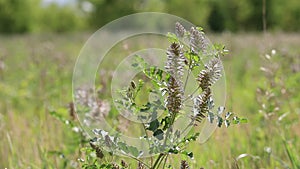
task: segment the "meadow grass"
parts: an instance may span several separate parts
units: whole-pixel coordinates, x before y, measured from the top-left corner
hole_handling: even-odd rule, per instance
[[[25,168],[29,166],[33,168],[71,168],[82,155],[79,149],[80,144],[78,135],[49,114],[49,111],[54,109],[65,117],[69,119],[68,103],[72,101],[72,73],[79,51],[88,37],[88,33],[80,34],[22,35],[0,36],[0,61],[5,65],[0,71],[0,168]],[[300,35],[280,33],[272,34],[233,34],[207,34],[212,42],[225,44],[231,54],[222,58],[226,72],[227,88],[227,109],[236,112],[239,116],[248,117],[249,123],[227,129],[222,128],[217,130],[207,143],[201,145],[194,143],[187,148],[192,149],[195,155],[195,160],[185,159],[195,168],[234,168],[238,164],[239,168],[283,168],[283,163],[292,166],[287,147],[293,150],[295,156],[299,156],[300,139],[299,105],[294,109],[293,122],[283,126],[279,129],[275,127],[265,125],[259,114],[260,105],[256,102],[256,89],[261,83],[262,74],[260,70],[262,57],[273,49],[289,54],[300,60]],[[109,89],[109,77],[111,65],[103,65],[108,70],[103,73],[99,72],[98,83],[102,82],[104,86],[107,81]],[[107,63],[114,63],[114,60],[123,55],[117,47],[111,53]],[[125,44],[128,54],[139,47],[126,42],[119,45],[121,49]],[[110,95],[109,90],[101,96],[107,99]],[[173,162],[179,166],[180,160],[175,157]],[[272,150],[272,155],[265,151],[269,146]],[[281,137],[286,135],[286,141]],[[117,113],[114,109],[112,113]]]

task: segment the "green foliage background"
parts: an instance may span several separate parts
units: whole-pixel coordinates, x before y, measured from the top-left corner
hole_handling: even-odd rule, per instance
[[[187,149],[194,152],[195,159],[175,158],[172,162],[179,167],[180,160],[187,160],[195,168],[201,167],[214,169],[225,168],[235,168],[235,159],[239,158],[236,163],[243,169],[254,168],[264,168],[268,169],[283,168],[283,164],[291,167],[293,162],[299,162],[300,133],[299,112],[300,99],[299,95],[299,52],[300,35],[296,34],[255,34],[226,34],[207,34],[211,41],[224,44],[231,54],[222,58],[226,74],[227,84],[227,93],[226,106],[228,110],[235,112],[242,117],[247,117],[249,123],[225,129],[225,128],[218,129],[207,143],[199,145],[199,143],[191,144]],[[62,118],[72,121],[68,109],[68,105],[72,100],[72,75],[77,56],[82,46],[90,35],[82,33],[71,33],[63,35],[56,34],[0,36],[0,61],[2,65],[0,72],[0,168],[80,168],[81,163],[76,159],[85,158],[84,151],[80,149],[81,145],[80,136],[67,125],[58,120],[51,115],[52,110],[57,111]],[[109,52],[103,68],[106,71],[97,73],[96,81],[104,93],[101,98],[110,100],[110,72],[121,60],[124,55],[139,49],[139,45],[147,43],[142,38],[138,41],[121,43]],[[274,101],[256,102],[256,91],[258,87],[274,92],[281,108],[271,116],[261,113],[264,102],[268,111]],[[268,81],[259,69],[264,65],[279,66],[278,74],[274,79],[278,82],[284,80],[283,87],[289,89],[292,93],[281,96],[282,84],[269,88]],[[263,63],[263,58],[266,53],[271,53],[272,49],[276,49],[279,61],[275,60],[277,64]],[[107,119],[113,124],[118,124],[116,117],[118,111],[114,108]],[[296,160],[289,160],[287,148],[291,151]],[[294,64],[298,67],[298,72],[292,72],[290,68]],[[278,120],[285,112],[289,114],[280,121]],[[113,160],[119,163],[120,159],[116,156]],[[129,48],[124,53],[124,43]],[[158,41],[164,46],[168,45]],[[133,161],[125,159],[128,163]],[[270,148],[271,152],[265,151]]]
[[[263,0],[191,0],[187,1],[177,0],[131,0],[127,1],[121,0],[75,0],[63,5],[54,3],[46,4],[41,0],[0,0],[0,33],[7,33],[45,32],[60,32],[97,29],[109,22],[122,16],[138,12],[164,12],[176,15],[186,19],[197,25],[202,25],[205,29],[218,32],[223,31],[263,31],[263,17],[265,17],[268,30],[283,31],[299,31],[300,25],[300,1],[296,0],[283,1],[279,0],[265,0],[266,4],[265,6],[266,12],[265,16],[263,14]],[[89,3],[92,7],[90,11],[84,11],[83,5]]]

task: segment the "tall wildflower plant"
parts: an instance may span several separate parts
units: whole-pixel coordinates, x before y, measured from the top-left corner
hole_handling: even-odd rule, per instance
[[[196,141],[201,132],[196,129],[186,133],[186,128],[192,128],[206,120],[212,123],[217,123],[220,128],[224,122],[227,128],[231,123],[236,124],[246,122],[246,120],[238,117],[229,112],[223,117],[223,112],[226,108],[219,106],[214,113],[213,86],[222,76],[222,72],[223,68],[219,57],[227,52],[222,45],[210,46],[205,38],[204,33],[200,27],[193,27],[188,31],[179,23],[175,23],[175,33],[168,33],[168,37],[170,44],[166,52],[167,59],[163,70],[146,62],[141,56],[135,56],[132,67],[140,71],[143,77],[136,80],[130,81],[128,87],[119,90],[120,98],[116,100],[117,106],[125,108],[128,112],[137,116],[141,123],[141,128],[143,128],[143,133],[140,139],[145,141],[144,149],[122,140],[119,133],[111,133],[102,129],[94,129],[95,137],[89,141],[91,146],[89,153],[94,153],[93,163],[85,162],[82,168],[129,168],[130,164],[123,160],[119,162],[107,159],[104,152],[108,152],[108,156],[119,154],[132,158],[138,162],[137,168],[150,169],[179,167],[173,165],[169,159],[170,155],[174,154],[186,156],[190,158],[194,158],[194,153],[186,149],[187,145],[192,141]],[[195,76],[196,88],[193,93],[186,93],[188,79]],[[184,116],[190,121],[184,129],[179,129],[173,125]],[[146,93],[156,96],[143,102],[141,97],[145,97]],[[190,168],[186,161],[182,161],[180,168]],[[205,57],[208,61],[204,64],[201,59]],[[141,159],[146,154],[150,158]],[[194,105],[187,105],[191,103]]]

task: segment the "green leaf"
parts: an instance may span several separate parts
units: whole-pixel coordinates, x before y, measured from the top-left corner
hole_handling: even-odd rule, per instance
[[[150,125],[147,129],[154,132],[155,131],[158,129],[160,124],[158,120],[156,118],[155,120],[150,122]]]
[[[133,62],[132,67],[136,68],[140,65],[138,63],[134,63]]]
[[[171,120],[169,116],[166,117],[161,120],[161,124],[163,125],[163,130],[165,130],[169,128]]]
[[[229,119],[232,115],[232,113],[231,112],[227,112],[225,116],[225,119]]]
[[[201,27],[196,27],[197,30],[201,32],[203,32],[204,29]]]
[[[50,111],[50,115],[51,115],[61,121],[62,121],[66,120],[62,117],[63,116],[55,111]]]
[[[191,54],[192,56],[193,61],[196,63],[198,63],[200,61],[200,57],[199,56],[195,54]]]
[[[147,68],[148,66],[149,68],[149,65],[141,56],[137,55],[135,55],[133,60],[132,67],[138,70],[143,70]]]
[[[153,134],[153,136],[157,138],[158,140],[162,140],[164,136],[163,137],[164,134],[162,130],[160,129],[156,130]]]
[[[219,128],[220,126],[221,128],[223,121],[224,121],[222,117],[218,116],[218,124],[217,122]]]
[[[185,155],[192,159],[193,159],[194,155],[193,156],[193,152],[190,152],[184,151],[180,153],[184,155]]]
[[[174,42],[178,43],[179,41],[178,36],[177,38],[176,34],[168,32],[167,35],[168,40],[170,43],[174,43]]]
[[[228,128],[230,125],[230,121],[226,119],[225,122],[225,126]]]
[[[208,119],[210,123],[213,123],[215,117],[214,113],[210,112],[208,112]]]
[[[167,152],[174,154],[178,154],[179,152],[176,148],[172,148]]]
[[[225,46],[221,44],[214,44],[213,46],[215,50],[216,50],[218,54],[224,55],[228,54],[228,50],[224,48],[226,47]]]
[[[193,134],[187,137],[183,137],[185,138],[179,142],[183,143],[190,142],[191,141],[195,141],[198,137],[200,134],[201,133],[196,133],[194,134]]]
[[[162,83],[163,75],[164,71],[160,69],[156,66],[150,66],[152,67],[143,70],[144,74],[152,80],[153,80],[153,82],[157,83],[158,87],[159,86],[163,85],[160,83]]]
[[[150,110],[152,106],[152,104],[148,102],[147,103],[146,105],[142,105],[144,106],[140,108],[141,113],[142,112],[146,112]]]
[[[193,156],[193,152],[189,152],[187,155],[191,158],[195,157]]]
[[[240,122],[240,118],[236,116],[234,117],[233,118],[232,123],[235,124],[239,124]]]
[[[244,118],[240,118],[240,123],[248,123],[248,119]]]
[[[144,85],[144,81],[141,79],[139,79],[138,84],[136,91],[136,93],[140,92],[140,91]]]
[[[126,144],[122,142],[118,142],[118,148],[126,153],[129,153],[128,147],[127,144]]]
[[[137,148],[132,146],[128,146],[129,153],[135,157],[138,157],[139,156],[139,152]]]

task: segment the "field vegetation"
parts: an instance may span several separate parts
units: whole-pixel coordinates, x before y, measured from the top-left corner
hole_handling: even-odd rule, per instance
[[[224,44],[231,54],[221,57],[226,72],[227,86],[227,108],[248,119],[248,123],[228,128],[218,128],[209,141],[201,145],[197,143],[190,144],[187,149],[194,151],[194,159],[190,159],[186,156],[170,158],[175,166],[179,166],[182,159],[186,160],[192,168],[299,168],[300,134],[299,111],[300,99],[299,95],[300,71],[300,51],[298,47],[300,43],[300,36],[295,33],[254,33],[240,34],[224,33],[220,34],[207,34],[211,41]],[[0,157],[0,168],[78,168],[86,162],[86,153],[83,147],[87,147],[88,143],[83,142],[82,137],[77,130],[63,123],[59,119],[66,119],[76,124],[69,109],[72,98],[72,75],[75,62],[80,49],[88,37],[90,33],[70,33],[62,35],[53,34],[1,36],[0,47],[0,112]],[[109,101],[108,94],[105,94],[105,83],[109,83],[110,73],[108,68],[106,72],[98,72],[97,86],[104,91],[100,98]],[[122,46],[134,51],[136,46],[125,42]],[[117,58],[120,54],[117,49],[110,54]],[[115,163],[120,163],[123,158],[113,157],[107,158],[114,158]],[[133,162],[132,166],[137,165],[132,160],[124,158],[128,164]],[[112,109],[110,113],[112,118],[117,110]]]

